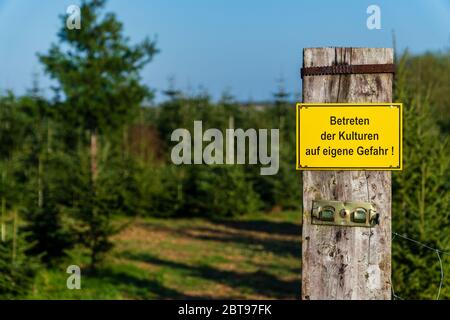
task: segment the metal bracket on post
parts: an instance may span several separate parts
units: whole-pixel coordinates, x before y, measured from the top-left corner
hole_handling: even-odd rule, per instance
[[[312,224],[319,225],[345,226],[352,227],[373,227],[379,223],[379,215],[371,203],[365,202],[348,202],[336,201],[314,200],[312,206]]]

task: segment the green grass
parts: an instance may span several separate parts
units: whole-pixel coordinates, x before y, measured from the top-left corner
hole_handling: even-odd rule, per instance
[[[58,268],[46,269],[39,273],[32,293],[29,298],[34,299],[210,299],[218,298],[245,299],[294,299],[300,296],[301,262],[300,212],[283,212],[279,213],[256,213],[232,220],[172,219],[142,218],[135,221],[126,229],[114,238],[115,248],[107,257],[102,266],[94,273],[88,272],[86,266],[88,262],[86,252],[80,249],[74,249],[66,263]],[[82,271],[81,290],[70,290],[65,287],[68,275],[65,271],[66,267],[71,264],[80,265]]]

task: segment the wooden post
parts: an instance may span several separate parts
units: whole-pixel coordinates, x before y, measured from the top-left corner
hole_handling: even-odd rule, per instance
[[[391,299],[391,171],[303,171],[303,222],[302,245],[302,299]],[[331,103],[342,102],[392,102],[393,75],[388,73],[378,74],[328,75],[316,76],[305,76],[303,80],[303,103],[321,102]],[[372,203],[380,214],[380,224],[371,228],[311,225],[312,200],[364,201]],[[393,64],[393,50],[389,48],[306,48],[303,53],[303,67],[330,66],[343,63],[352,65],[361,64]]]

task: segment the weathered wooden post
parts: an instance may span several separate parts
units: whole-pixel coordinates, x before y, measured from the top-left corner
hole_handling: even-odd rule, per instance
[[[391,299],[391,171],[303,171],[302,287],[302,299]],[[393,75],[382,68],[393,64],[393,50],[389,48],[306,48],[303,53],[303,68],[346,65],[372,65],[361,68],[347,68],[345,72],[339,72],[339,67],[327,72],[303,77],[303,102],[314,103],[324,102],[329,103],[346,102],[350,103],[373,102],[392,102]],[[370,202],[375,206],[380,214],[379,225],[372,228],[337,226],[323,226],[311,224],[312,201],[321,199],[325,200],[358,201]]]

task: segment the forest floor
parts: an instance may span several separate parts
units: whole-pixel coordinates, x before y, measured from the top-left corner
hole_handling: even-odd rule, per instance
[[[141,218],[132,221],[124,230],[114,237],[114,248],[96,272],[84,272],[88,261],[86,253],[79,249],[73,249],[67,263],[58,268],[47,269],[39,273],[30,298],[35,299],[295,299],[300,297],[301,277],[301,239],[300,212],[280,212],[248,215],[233,220],[175,219]],[[66,267],[71,264],[81,265],[81,290],[69,290],[66,286],[67,276]]]

